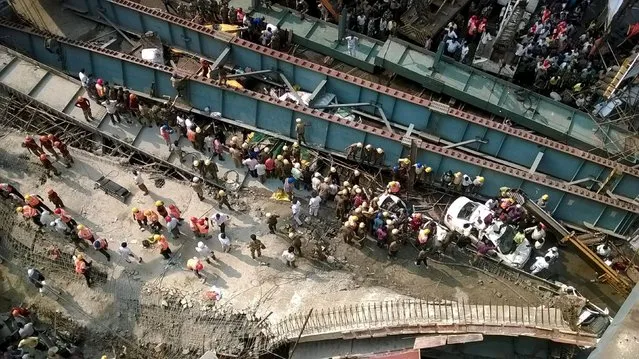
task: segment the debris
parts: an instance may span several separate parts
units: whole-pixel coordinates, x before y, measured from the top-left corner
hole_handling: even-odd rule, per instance
[[[502,298],[503,294],[501,292],[497,291],[495,294],[497,298]]]
[[[163,351],[165,346],[165,344],[164,343],[160,343],[156,345],[154,349],[156,353],[157,351],[158,353]]]

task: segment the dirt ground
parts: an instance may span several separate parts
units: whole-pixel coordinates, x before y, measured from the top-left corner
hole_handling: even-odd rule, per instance
[[[222,210],[233,218],[226,231],[232,242],[231,253],[221,253],[216,229],[207,243],[216,253],[218,261],[210,265],[205,263],[206,283],[202,283],[185,268],[186,260],[194,256],[196,243],[187,224],[181,227],[184,235],[170,242],[176,265],[167,265],[156,248],[144,249],[141,244],[149,232],[141,232],[131,216],[131,208],[153,209],[155,200],[161,200],[168,204],[175,203],[182,211],[184,217],[210,215],[220,210],[210,194],[201,203],[187,183],[168,178],[163,188],[156,188],[144,173],[151,194],[145,197],[134,184],[130,166],[117,158],[98,157],[90,153],[72,150],[76,164],[68,170],[57,164],[62,176],[46,179],[37,159],[19,146],[25,134],[7,133],[0,141],[0,180],[16,185],[23,194],[34,193],[46,198],[46,188],[52,188],[56,190],[75,219],[91,228],[100,236],[108,239],[112,259],[109,263],[102,254],[89,249],[86,253],[109,272],[109,281],[88,290],[82,279],[53,278],[53,282],[69,294],[74,306],[63,303],[59,309],[87,325],[117,331],[128,320],[130,329],[141,335],[146,330],[131,323],[133,315],[126,312],[129,301],[140,302],[153,290],[177,290],[199,298],[212,284],[222,289],[223,296],[219,304],[238,310],[255,311],[259,317],[270,313],[268,320],[274,324],[288,315],[311,309],[329,308],[342,305],[408,298],[462,300],[478,303],[495,302],[538,305],[541,299],[514,284],[507,287],[497,279],[471,269],[433,263],[427,268],[414,266],[415,249],[407,245],[395,260],[387,260],[385,252],[370,242],[362,249],[351,247],[337,238],[330,241],[339,266],[304,258],[298,260],[298,269],[288,268],[279,258],[288,245],[288,238],[282,234],[269,235],[265,221],[265,212],[281,214],[279,231],[291,222],[289,203],[270,199],[271,192],[279,183],[273,179],[264,185],[250,178],[231,203],[243,211]],[[126,205],[94,188],[94,181],[104,175],[132,192]],[[299,230],[304,234],[304,250],[308,254],[311,249],[309,232],[317,226],[320,233],[333,223],[333,208],[321,208],[319,219],[313,219]],[[125,263],[115,251],[122,240],[126,240],[133,251],[144,259],[144,264]],[[262,263],[252,260],[247,245],[250,234],[256,234],[267,247],[263,252]],[[307,204],[308,193],[299,192],[303,205]],[[77,316],[77,306],[81,307],[87,316]],[[34,290],[29,286],[26,293],[33,294]],[[69,262],[69,274],[74,271]],[[33,297],[26,301],[44,299]],[[24,281],[24,275],[15,280]]]

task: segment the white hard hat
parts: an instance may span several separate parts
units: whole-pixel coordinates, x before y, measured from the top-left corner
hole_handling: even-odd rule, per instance
[[[346,187],[350,186],[350,183],[348,181],[344,181],[343,184],[344,187]]]
[[[314,177],[318,178],[321,177],[321,174],[317,172],[315,172],[314,175]]]
[[[207,158],[204,162],[205,165],[207,166],[211,164],[211,161],[208,159]]]
[[[326,177],[325,179],[324,177],[324,182],[327,183],[330,181],[330,178]]]
[[[198,133],[201,133],[201,128],[200,127],[196,127],[196,131],[194,132]]]
[[[395,234],[399,233],[399,230],[398,229],[394,229],[390,232],[393,234]]]
[[[194,182],[198,182],[200,180],[199,177],[193,177],[192,181]]]
[[[360,174],[361,173],[357,170],[354,171],[354,176],[359,176]]]
[[[192,164],[196,167],[199,166],[200,163],[199,160],[194,160]]]
[[[270,213],[266,213],[266,217],[270,217],[273,215]]]
[[[360,188],[358,188],[354,191],[358,194],[360,194],[362,192]]]
[[[372,149],[372,145],[368,144],[364,147],[367,149]]]
[[[300,123],[302,120],[299,118],[297,118],[296,121],[296,123]]]
[[[29,269],[28,270],[28,274],[29,276],[33,275],[34,271],[35,270],[31,268]]]
[[[289,234],[289,238],[293,238],[295,235],[295,233],[294,232],[290,232]]]
[[[382,148],[377,148],[376,152],[377,151],[380,155],[381,154],[384,152]]]
[[[282,150],[285,151],[287,151],[289,149],[287,145],[286,145],[284,146],[283,146]]]
[[[295,162],[294,167],[299,169],[301,167],[300,164],[301,163],[296,163]]]
[[[330,170],[330,172],[336,172],[336,168],[335,167],[331,167]]]
[[[224,196],[226,194],[224,190],[221,190],[217,193],[221,196]]]
[[[289,163],[288,159],[284,159],[283,162],[285,164],[289,164]]]
[[[248,149],[248,144],[247,143],[243,143],[242,146],[242,148],[246,149],[247,147]]]
[[[363,222],[359,224],[360,229],[361,228],[365,228],[365,222],[364,224]]]
[[[298,147],[299,145],[300,144],[296,141],[294,142],[293,143],[293,147]]]
[[[233,136],[231,139],[232,142],[236,142],[238,139],[238,137],[237,136]]]
[[[204,247],[204,243],[201,241],[199,241],[197,245],[198,248],[202,248]]]
[[[386,221],[386,224],[389,226],[393,224],[393,221],[389,219],[389,220]]]
[[[356,147],[360,148],[364,146],[363,145],[362,142],[358,142],[356,145]]]

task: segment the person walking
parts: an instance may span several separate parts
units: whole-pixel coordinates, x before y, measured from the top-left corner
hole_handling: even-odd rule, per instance
[[[73,218],[66,213],[66,211],[60,208],[56,208],[53,213],[59,216],[62,221],[68,226],[70,231],[74,231],[76,229],[77,223]]]
[[[211,223],[215,223],[218,227],[220,231],[220,233],[225,233],[226,224],[230,221],[230,216],[220,212],[216,212],[211,218],[210,217]]]
[[[38,227],[38,231],[39,230],[45,225],[40,221],[40,213],[35,209],[28,205],[26,205],[21,207],[17,207],[16,210],[17,213],[21,213],[25,220],[25,221],[32,220],[34,224]]]
[[[31,153],[38,157],[42,154],[44,154],[40,146],[38,146],[32,136],[26,136],[21,146],[28,149]]]
[[[258,239],[257,238],[255,234],[251,234],[250,237],[251,241],[249,243],[248,247],[251,253],[251,258],[255,260],[256,258],[256,252],[258,258],[261,257],[261,251],[262,249],[266,249],[266,246]]]
[[[169,216],[166,216],[165,219],[168,231],[171,236],[171,239],[176,239],[180,237],[179,223],[177,219],[173,217]]]
[[[118,104],[117,100],[106,99],[108,100],[104,100],[101,104],[106,107],[106,112],[109,116],[111,119],[112,124],[118,124],[121,122],[121,118],[118,112]]]
[[[69,151],[66,144],[65,144],[59,140],[54,142],[54,147],[61,153],[63,158],[67,163],[69,166],[74,163],[74,160]]]
[[[87,98],[80,96],[76,99],[75,106],[81,109],[83,113],[84,117],[87,122],[91,122],[93,119],[90,102]]]
[[[213,251],[205,244],[201,241],[199,241],[195,249],[198,254],[199,254],[201,259],[204,259],[207,263],[211,264],[211,260],[216,260],[216,257]]]
[[[35,194],[26,194],[24,197],[27,204],[33,208],[34,208],[41,212],[45,210],[52,212],[52,211],[49,207],[45,205],[41,197]]]
[[[291,207],[293,223],[293,225],[302,226],[302,222],[299,217],[301,212],[301,204],[299,200],[297,200]]]
[[[107,261],[110,261],[110,255],[107,250],[108,248],[108,243],[106,239],[102,238],[96,238],[93,244],[94,249],[98,251],[104,255],[106,257]]]
[[[222,208],[223,204],[224,206],[225,204],[230,211],[234,211],[230,204],[228,200],[228,196],[224,190],[220,190],[218,193],[217,197],[219,206],[219,208]]]
[[[277,230],[277,225],[279,216],[271,213],[266,213],[266,220],[270,234],[275,234]]]
[[[294,253],[300,257],[302,257],[303,256],[302,251],[302,246],[301,235],[292,230],[289,234],[289,239],[291,239],[291,246],[295,249]]]
[[[84,277],[88,287],[92,287],[93,281],[90,275],[90,270],[92,262],[87,262],[84,258],[82,254],[78,254],[78,255],[74,257],[75,272],[83,276]]]
[[[118,252],[124,260],[128,263],[132,263],[130,259],[130,258],[134,258],[138,263],[142,263],[143,259],[135,254],[128,246],[128,242],[122,242],[119,248],[118,247]]]
[[[78,238],[86,241],[91,244],[95,241],[95,237],[93,233],[90,229],[86,227],[82,224],[78,224],[76,228],[77,232]]]
[[[309,215],[315,217],[319,216],[318,215],[319,209],[320,208],[321,198],[318,193],[314,191],[310,200],[309,201]]]
[[[149,191],[146,185],[145,184],[140,172],[136,170],[133,171],[134,181],[137,187],[142,191],[145,196],[149,195]]]
[[[202,201],[205,199],[203,189],[203,183],[199,177],[193,177],[191,184],[191,187],[193,190],[197,195],[200,201]]]
[[[31,283],[36,287],[42,296],[44,295],[44,288],[46,284],[44,275],[38,270],[34,268],[29,268],[27,271],[28,278]]]
[[[48,188],[47,190],[47,194],[49,201],[53,203],[56,208],[64,208],[64,204],[63,202],[57,193],[52,188]]]
[[[43,152],[43,153],[48,152],[53,155],[58,161],[60,158],[58,154],[55,150],[53,144],[53,142],[48,135],[43,135],[41,136],[40,137],[40,145]],[[51,138],[54,138],[53,134],[52,136],[51,134]]]
[[[168,242],[164,236],[156,234],[153,238],[159,244],[160,248],[160,253],[163,257],[165,259],[170,259],[171,257],[171,253],[172,253]]]
[[[202,262],[197,257],[193,257],[187,261],[187,269],[188,269],[196,274],[195,275],[200,279],[204,279],[203,278],[200,272],[204,269]]]
[[[230,239],[226,236],[227,235],[223,232],[218,235],[218,239],[222,246],[222,252],[226,253],[230,252],[231,246]]]
[[[51,173],[52,171],[54,175],[59,176],[60,176],[60,172],[57,169],[48,158],[46,154],[40,154],[39,158],[45,170],[46,175],[51,178]]]
[[[132,215],[134,220],[138,223],[140,230],[141,231],[145,231],[145,228],[148,227],[148,221],[146,216],[143,211],[139,210],[137,207],[133,207],[135,208],[132,208]]]
[[[295,250],[293,246],[290,246],[288,249],[283,251],[282,256],[283,261],[285,262],[288,267],[291,267],[296,268],[296,262],[295,264],[296,258],[294,252]]]

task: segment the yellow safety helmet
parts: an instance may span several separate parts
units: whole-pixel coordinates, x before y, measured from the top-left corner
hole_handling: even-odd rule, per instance
[[[160,240],[161,238],[162,237],[158,234],[156,234],[153,236],[153,240],[156,241]]]
[[[145,216],[150,216],[152,214],[151,210],[145,210],[144,212]]]
[[[78,224],[76,228],[78,229],[76,230],[81,230],[85,229],[85,226],[81,224]]]
[[[17,213],[22,213],[23,211],[23,207],[17,207],[16,210]]]
[[[359,224],[359,228],[365,228],[365,224],[363,222]]]
[[[139,209],[137,207],[133,207],[131,211],[133,212],[131,213],[135,213],[139,212]]]
[[[426,173],[428,173],[432,172],[432,168],[431,167],[427,167],[425,170]]]
[[[426,228],[428,229],[424,229],[424,234],[430,234],[431,230],[430,232],[430,229]]]
[[[542,197],[542,200],[547,201],[549,199],[549,195],[548,194],[544,194]]]
[[[157,207],[164,206],[164,202],[160,200],[159,200],[155,202],[155,206]]]
[[[224,190],[220,190],[218,193],[219,196],[223,196],[227,194],[225,192]]]
[[[33,197],[29,194],[26,194],[24,197],[26,201],[27,199],[27,201],[31,199]]]
[[[485,179],[483,176],[480,176],[478,179],[478,180],[480,183],[484,183]]]
[[[299,147],[299,143],[296,141],[294,142],[293,143],[293,147]]]

